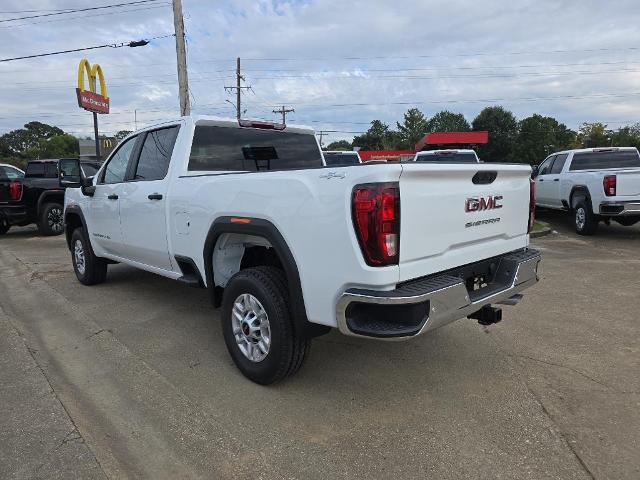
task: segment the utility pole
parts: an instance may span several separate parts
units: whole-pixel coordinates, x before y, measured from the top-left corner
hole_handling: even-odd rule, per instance
[[[240,57],[237,57],[236,76],[236,86],[224,86],[225,91],[230,92],[235,90],[236,96],[236,111],[237,119],[240,120],[242,111],[241,108],[241,92],[243,88],[248,90],[252,88],[251,86],[241,86],[241,81],[245,81],[244,77],[241,73],[241,62]]]
[[[282,124],[286,126],[286,114],[295,112],[294,108],[288,109],[283,105],[280,109],[277,110],[273,110],[273,113],[280,113],[282,116]]]
[[[319,136],[319,144],[321,149],[322,149],[323,143],[323,137],[325,134],[326,133],[321,130],[316,134]]]
[[[182,10],[182,0],[173,0],[174,25],[176,42],[177,66],[181,116],[190,115],[190,108],[188,82],[187,72],[184,24]]]

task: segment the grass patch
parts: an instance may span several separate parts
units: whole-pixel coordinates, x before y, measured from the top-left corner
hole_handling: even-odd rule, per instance
[[[533,232],[537,232],[547,228],[547,226],[543,224],[536,221],[533,226],[532,231]]]

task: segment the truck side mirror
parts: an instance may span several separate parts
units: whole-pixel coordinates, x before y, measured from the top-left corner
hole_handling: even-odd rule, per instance
[[[92,179],[84,176],[79,159],[61,159],[59,162],[59,186],[66,188],[81,188],[83,194],[87,196],[93,196],[96,187],[92,185]]]
[[[78,188],[82,186],[82,173],[79,159],[61,159],[59,162],[59,183],[60,187],[71,188]]]
[[[533,165],[532,167],[531,178],[535,178],[538,176],[539,170],[539,165]]]

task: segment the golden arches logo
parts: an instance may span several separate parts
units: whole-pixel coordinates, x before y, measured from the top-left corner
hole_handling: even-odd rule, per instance
[[[109,100],[107,92],[107,88],[105,78],[102,69],[99,64],[91,65],[87,59],[82,59],[79,64],[78,68],[77,93],[79,106],[87,110],[98,113],[109,113]],[[96,90],[96,82],[100,83],[100,94]],[[88,91],[85,87],[85,75],[88,80]]]
[[[113,143],[112,139],[108,138],[107,138],[103,140],[103,144],[104,148],[111,148],[113,147]]]

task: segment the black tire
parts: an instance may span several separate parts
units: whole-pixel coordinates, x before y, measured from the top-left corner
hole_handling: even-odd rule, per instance
[[[7,233],[11,227],[9,221],[5,218],[0,217],[0,235],[3,235]]]
[[[46,236],[59,235],[64,232],[64,225],[63,206],[58,203],[45,203],[41,208],[38,224],[38,228],[41,234]]]
[[[589,201],[579,200],[575,206],[574,211],[574,224],[576,231],[579,235],[593,235],[597,229],[599,220],[592,210]]]
[[[230,279],[224,291],[221,311],[223,334],[227,348],[235,364],[247,378],[259,384],[266,385],[280,381],[297,372],[302,365],[309,351],[311,342],[309,338],[303,337],[297,333],[290,314],[289,293],[284,272],[279,268],[268,266],[261,266],[241,270]],[[251,360],[241,349],[234,333],[233,310],[237,300],[244,294],[249,294],[257,300],[266,313],[270,334],[270,344],[265,357],[260,360]],[[242,335],[244,330],[244,322],[237,334]],[[264,351],[258,350],[259,355],[264,355]]]
[[[71,254],[74,271],[78,280],[85,285],[94,285],[105,282],[108,264],[105,259],[95,256],[84,228],[81,227],[74,230],[71,237]],[[84,261],[83,269],[79,257],[80,252]],[[81,247],[81,252],[75,250],[77,246]]]

